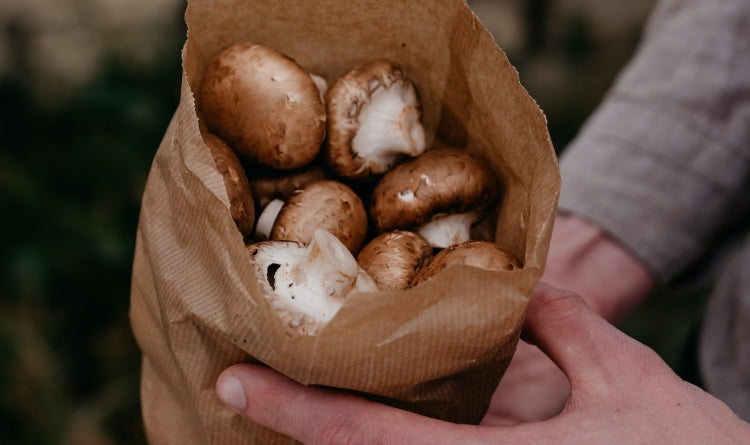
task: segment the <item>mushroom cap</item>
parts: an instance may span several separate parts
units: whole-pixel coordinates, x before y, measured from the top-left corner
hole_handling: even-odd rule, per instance
[[[266,171],[254,176],[250,183],[250,187],[255,201],[259,208],[264,208],[271,200],[276,199],[286,200],[297,190],[307,183],[320,179],[330,178],[330,174],[323,166],[313,163],[297,169],[283,172],[275,171],[270,172]]]
[[[311,239],[315,229],[323,229],[335,235],[353,254],[357,253],[364,243],[367,232],[367,213],[360,197],[348,186],[338,181],[324,179],[307,183],[298,190],[288,199],[279,213],[270,234],[270,240],[289,240],[308,243]]]
[[[492,242],[486,241],[470,241],[445,248],[437,253],[428,264],[421,268],[413,279],[410,288],[429,279],[448,267],[459,265],[471,266],[488,270],[503,270],[510,271],[520,269],[523,265],[514,255]]]
[[[217,169],[222,176],[229,200],[231,217],[244,237],[251,234],[254,226],[255,214],[254,201],[249,182],[242,164],[233,150],[219,137],[211,133],[203,133],[203,138],[215,161]]]
[[[415,156],[424,151],[425,137],[421,123],[422,111],[418,91],[401,66],[393,61],[384,59],[366,62],[355,67],[334,81],[326,93],[327,120],[327,137],[324,149],[325,160],[334,172],[348,179],[366,180],[383,173],[389,169],[405,155]],[[394,92],[392,97],[382,99],[385,103],[397,101],[395,109],[391,111],[397,114],[390,131],[380,131],[375,137],[380,139],[375,144],[378,154],[365,154],[352,149],[362,122],[360,118],[374,100],[375,95],[387,90]]]
[[[432,247],[424,238],[414,232],[402,230],[397,230],[381,234],[374,238],[362,248],[357,257],[357,262],[372,278],[380,290],[386,291],[407,289],[418,271],[432,256]]]
[[[419,157],[403,162],[385,174],[374,188],[370,205],[370,214],[379,233],[396,229],[410,229],[424,224],[436,218],[450,214],[473,212],[481,214],[489,210],[497,200],[499,183],[493,171],[488,164],[463,149],[451,147],[442,147],[429,150]]]
[[[229,46],[213,57],[204,71],[199,94],[199,109],[207,127],[222,138],[240,154],[264,165],[279,169],[294,169],[311,162],[320,150],[325,136],[326,110],[318,88],[309,73],[292,59],[273,49],[257,43],[241,42]]]

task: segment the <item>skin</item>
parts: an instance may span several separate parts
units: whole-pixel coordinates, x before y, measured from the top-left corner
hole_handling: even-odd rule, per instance
[[[549,420],[508,426],[459,425],[424,417],[352,396],[313,387],[305,387],[269,369],[254,365],[238,365],[228,368],[217,380],[218,396],[244,417],[308,444],[341,444],[380,443],[384,444],[527,443],[749,443],[750,426],[739,419],[724,404],[698,388],[682,380],[650,349],[623,334],[598,315],[575,293],[540,284],[529,303],[524,337],[547,354],[564,372],[571,384],[570,396],[562,412]]]
[[[570,215],[560,214],[556,218],[549,251],[543,281],[560,288],[571,289],[581,295],[594,312],[613,323],[619,320],[646,297],[655,284],[650,272],[640,261],[594,225]],[[570,386],[564,373],[537,347],[521,341],[513,358],[494,396],[491,407],[483,423],[499,425],[548,419],[562,410],[570,392]]]

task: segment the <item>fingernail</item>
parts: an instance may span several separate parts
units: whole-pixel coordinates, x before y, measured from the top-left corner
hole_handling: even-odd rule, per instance
[[[240,381],[230,373],[221,376],[217,384],[217,395],[222,402],[233,409],[239,412],[243,412],[246,407],[246,396],[242,385]]]

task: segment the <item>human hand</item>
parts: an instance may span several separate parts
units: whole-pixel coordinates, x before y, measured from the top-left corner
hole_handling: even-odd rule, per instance
[[[574,290],[583,296],[595,312],[612,322],[626,314],[648,294],[654,283],[647,268],[629,251],[594,225],[575,215],[559,214],[555,221],[544,275],[542,280],[557,287]],[[535,346],[521,341],[494,395],[487,413],[482,421],[482,425],[507,425],[548,419],[561,411],[569,395],[570,385],[565,375],[550,358]]]
[[[511,362],[493,396],[487,412],[480,424],[489,426],[510,425],[534,421],[545,420],[559,413],[563,408],[568,398],[570,391],[570,385],[566,376],[549,357],[536,346],[520,340]]]
[[[750,443],[750,426],[742,421],[724,404],[698,388],[682,380],[650,349],[628,337],[592,311],[578,295],[541,284],[536,290],[528,306],[524,337],[548,355],[568,377],[571,389],[570,396],[562,412],[549,420],[509,426],[489,426],[459,425],[421,416],[349,395],[314,387],[305,387],[267,368],[253,365],[235,365],[222,372],[216,386],[220,399],[248,419],[308,444],[397,443],[422,444],[551,442],[558,443]]]
[[[569,289],[581,295],[595,312],[611,322],[616,322],[644,300],[656,284],[647,266],[627,248],[595,225],[578,216],[559,213],[556,217],[552,234],[544,274],[541,280],[558,288]]]

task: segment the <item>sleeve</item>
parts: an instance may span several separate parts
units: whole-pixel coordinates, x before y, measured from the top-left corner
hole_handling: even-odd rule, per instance
[[[562,178],[560,210],[578,215],[597,225],[641,259],[659,281],[665,282],[702,255],[728,220],[750,208],[750,199],[745,195],[750,189],[749,173],[750,167],[750,0],[662,0],[654,9],[637,52],[618,78],[602,103],[588,120],[575,140],[562,153],[560,163]]]

